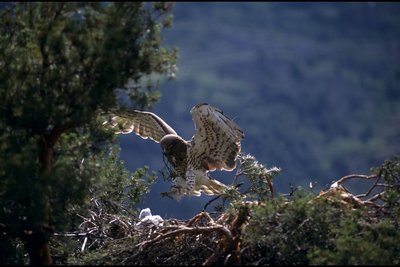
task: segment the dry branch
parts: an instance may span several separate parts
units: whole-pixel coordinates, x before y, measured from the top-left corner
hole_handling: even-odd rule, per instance
[[[353,174],[344,176],[334,182],[328,190],[324,191],[319,194],[318,198],[323,197],[333,200],[332,199],[333,196],[338,196],[341,202],[345,205],[355,208],[366,207],[368,211],[369,216],[376,217],[384,213],[385,206],[382,202],[382,197],[385,193],[385,189],[394,187],[388,184],[380,183],[382,176],[382,170],[378,174],[368,175]],[[352,194],[349,190],[344,187],[344,183],[353,179],[358,179],[369,180],[376,179],[368,190],[364,193],[356,195]],[[374,195],[367,198],[376,188],[380,191],[374,194]],[[360,199],[364,197],[364,200]],[[377,202],[381,200],[381,203]]]

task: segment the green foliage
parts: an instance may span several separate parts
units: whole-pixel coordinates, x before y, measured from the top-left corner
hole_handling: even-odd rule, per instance
[[[275,167],[268,169],[262,164],[257,161],[254,156],[250,155],[251,154],[246,155],[240,154],[238,158],[240,165],[238,171],[237,176],[242,175],[246,176],[250,182],[250,187],[246,194],[249,197],[252,193],[256,199],[263,200],[267,200],[273,198],[274,193],[273,190],[273,180],[276,175],[280,174],[281,168]]]
[[[257,161],[255,157],[249,154],[246,155],[241,153],[239,154],[237,159],[239,163],[237,167],[236,174],[231,185],[228,185],[222,195],[216,197],[214,200],[220,197],[222,197],[223,201],[214,205],[214,210],[218,212],[226,212],[230,214],[230,216],[234,216],[246,201],[261,201],[263,202],[272,200],[274,196],[273,182],[275,178],[281,171],[281,169],[277,167],[268,168]],[[245,176],[249,183],[239,183],[239,177]],[[212,200],[205,206],[208,206],[213,200]],[[247,188],[242,190],[242,187],[249,187]],[[228,206],[227,203],[231,203]]]
[[[386,211],[390,217],[397,226],[400,226],[400,219],[399,221],[400,215],[400,155],[396,155],[392,160],[386,160],[383,165],[378,168],[374,168],[373,171],[382,175],[384,181],[387,185],[387,189],[383,195],[382,199],[386,204]]]
[[[150,185],[154,182],[156,177],[154,173],[148,174],[148,167],[139,168],[135,172],[130,173],[124,169],[124,162],[118,160],[119,152],[119,148],[115,146],[110,148],[108,153],[103,153],[99,160],[95,161],[99,166],[98,179],[90,188],[89,192],[84,198],[84,204],[76,205],[69,205],[66,214],[69,219],[69,225],[65,226],[59,234],[51,239],[51,246],[54,256],[55,263],[60,264],[75,264],[79,261],[86,258],[97,257],[103,247],[115,233],[115,225],[106,221],[102,216],[112,216],[116,220],[123,217],[136,218],[139,214],[137,210],[136,205],[142,200],[144,195],[149,191]],[[82,239],[75,239],[68,236],[63,236],[63,232],[72,233],[76,233],[83,230],[79,225],[83,225],[82,218],[91,218],[95,214],[99,215],[91,221],[96,224],[101,224],[102,231],[106,232],[110,236],[104,236],[101,242],[94,243],[82,253],[81,249],[82,245]]]
[[[124,168],[124,162],[118,160],[120,147],[114,146],[109,148],[109,152],[104,152],[99,155],[97,159],[92,162],[98,166],[98,172],[94,176],[96,180],[92,182],[89,190],[89,194],[83,197],[87,205],[82,205],[78,207],[73,207],[70,212],[69,216],[74,215],[78,212],[77,208],[79,208],[79,212],[87,213],[87,209],[89,209],[94,198],[98,201],[104,203],[107,211],[111,213],[121,212],[121,207],[129,212],[136,213],[136,205],[141,202],[144,195],[149,192],[149,188],[156,178],[155,172],[148,174],[148,167],[139,168],[131,174]],[[69,203],[73,203],[71,200]]]
[[[335,238],[331,241],[333,244],[333,249],[328,249],[324,247],[315,247],[309,252],[308,257],[310,260],[309,264],[326,265],[398,265],[400,262],[400,247],[399,243],[400,237],[396,226],[392,222],[385,220],[376,224],[368,224],[362,221],[348,218],[339,225],[332,227],[332,233]]]
[[[313,196],[309,196],[287,202],[280,198],[277,203],[268,203],[264,206],[259,206],[253,209],[249,224],[243,230],[243,238],[248,254],[243,256],[252,260],[256,260],[260,264],[287,265],[331,264],[337,265],[374,264],[395,264],[399,262],[399,236],[393,223],[385,220],[376,224],[366,222],[364,218],[357,212],[335,206],[325,200],[315,201]]]
[[[308,264],[307,253],[310,248],[317,247],[332,247],[326,239],[330,234],[329,227],[335,225],[337,226],[341,219],[347,215],[347,211],[333,207],[325,200],[319,201],[315,201],[313,195],[309,195],[299,198],[295,198],[289,202],[281,197],[272,202],[257,206],[252,211],[252,215],[249,223],[243,231],[243,239],[246,246],[251,246],[252,249],[250,258],[258,259],[260,264],[287,265],[291,264],[296,265],[303,265]]]
[[[381,174],[386,183],[382,199],[385,203],[380,207],[384,212],[377,217],[369,210],[368,205],[355,209],[343,203],[339,195],[334,195],[330,198],[316,197],[309,193],[296,191],[290,199],[280,196],[272,201],[260,202],[251,206],[249,223],[242,230],[243,244],[246,252],[242,255],[248,263],[279,265],[300,265],[321,264],[346,265],[371,264],[375,265],[386,264],[398,264],[400,260],[400,248],[399,244],[400,236],[397,230],[400,219],[399,214],[393,211],[398,211],[399,187],[399,157],[397,156],[374,169],[377,173]]]
[[[154,181],[153,175],[147,175],[147,169],[141,169],[130,177],[121,164],[116,161],[117,154],[106,155],[104,151],[111,150],[116,137],[104,129],[97,116],[103,111],[118,106],[117,97],[121,91],[135,100],[137,105],[147,107],[155,103],[160,95],[154,91],[153,83],[166,75],[173,76],[176,51],[161,46],[161,30],[171,25],[170,6],[154,3],[58,3],[20,2],[4,5],[0,12],[0,123],[0,222],[2,251],[15,251],[0,256],[0,263],[19,263],[17,247],[20,240],[25,241],[32,264],[49,264],[51,259],[40,258],[48,253],[38,253],[43,244],[45,250],[51,232],[65,229],[71,222],[69,210],[84,203],[91,190],[112,201],[120,202],[123,195],[133,207],[147,189],[147,184],[138,178],[148,176]],[[124,185],[129,185],[125,192],[120,191]],[[141,80],[147,80],[148,84],[144,86]]]
[[[98,236],[97,240],[100,245],[91,246],[82,253],[77,248],[82,247],[82,242],[75,242],[75,248],[65,260],[59,262],[66,264],[103,264],[107,265],[164,263],[180,265],[202,264],[206,262],[221,263],[239,263],[243,265],[367,265],[400,264],[400,236],[397,230],[400,217],[394,211],[398,204],[399,191],[392,191],[389,198],[383,197],[388,192],[399,187],[398,180],[399,156],[386,161],[379,167],[373,169],[378,179],[384,179],[383,190],[377,196],[382,195],[382,200],[374,204],[368,201],[356,206],[346,201],[340,193],[314,195],[300,188],[285,196],[272,197],[271,192],[263,190],[256,191],[251,189],[260,183],[255,174],[260,174],[265,184],[265,174],[272,180],[277,173],[278,168],[267,169],[251,155],[241,156],[239,169],[237,175],[249,175],[250,190],[240,193],[233,187],[228,188],[222,197],[230,201],[230,206],[222,205],[219,217],[213,219],[204,211],[188,221],[181,221],[174,219],[166,220],[160,226],[136,227],[137,215],[130,214],[126,219],[132,230],[117,238]],[[107,216],[111,216],[109,212],[115,212],[114,216],[119,216],[123,210],[113,208],[110,201],[103,201],[101,207]],[[111,224],[105,217],[99,221],[93,220],[103,228],[109,229]],[[122,188],[118,178],[110,183],[111,188]],[[64,245],[72,244],[70,238]],[[218,255],[213,259],[212,250]],[[223,228],[223,234],[215,230]]]

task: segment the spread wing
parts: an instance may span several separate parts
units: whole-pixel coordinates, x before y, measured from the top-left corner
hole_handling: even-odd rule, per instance
[[[236,166],[235,159],[240,152],[241,146],[240,141],[244,138],[244,134],[238,125],[228,117],[224,115],[222,111],[208,104],[198,104],[192,108],[191,112],[195,125],[196,131],[191,141],[191,146],[189,156],[189,164],[195,169],[202,169],[211,171],[216,170],[225,170],[232,171]]]
[[[135,133],[144,139],[150,138],[156,142],[160,142],[161,138],[168,134],[176,134],[176,132],[164,121],[159,117],[153,113],[149,112],[134,110],[109,110],[109,119],[102,124],[109,124],[112,128],[116,129],[115,134],[127,134],[133,132]]]

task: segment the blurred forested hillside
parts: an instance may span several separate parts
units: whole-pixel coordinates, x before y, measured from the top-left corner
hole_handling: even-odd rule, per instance
[[[165,43],[169,46],[176,46],[180,52],[176,79],[161,83],[162,98],[152,111],[158,114],[185,138],[190,139],[195,129],[189,111],[195,103],[206,102],[222,109],[241,126],[246,136],[242,144],[242,152],[251,154],[268,167],[277,166],[282,168],[282,174],[275,179],[278,192],[290,192],[290,185],[307,187],[310,182],[317,182],[316,191],[325,188],[335,179],[351,173],[369,174],[370,167],[379,165],[386,159],[400,152],[400,3],[265,3],[261,2],[205,3],[175,3],[174,8],[174,25],[165,35]],[[186,197],[179,203],[173,200],[160,198],[159,192],[168,191],[170,184],[159,175],[158,183],[154,185],[142,207],[150,207],[154,214],[169,217],[188,218],[200,210],[210,197]],[[159,145],[131,134],[120,137],[122,148],[121,157],[130,171],[147,164],[152,170],[161,170],[164,165]],[[226,183],[232,182],[233,173],[213,172],[212,176]]]

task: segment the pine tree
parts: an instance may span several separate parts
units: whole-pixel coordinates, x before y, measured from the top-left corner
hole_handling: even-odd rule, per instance
[[[143,108],[152,104],[158,99],[158,93],[152,86],[153,76],[173,74],[176,51],[161,46],[161,30],[171,25],[171,5],[167,3],[90,3],[33,2],[25,3],[4,4],[0,12],[0,207],[1,254],[0,263],[16,263],[17,244],[22,241],[29,256],[31,264],[52,264],[48,243],[49,238],[55,229],[59,229],[68,220],[66,210],[68,206],[81,203],[89,189],[101,172],[99,165],[104,157],[104,149],[109,148],[114,140],[113,135],[102,129],[98,116],[100,112],[117,106],[117,92],[124,92],[133,100],[135,105]]]

